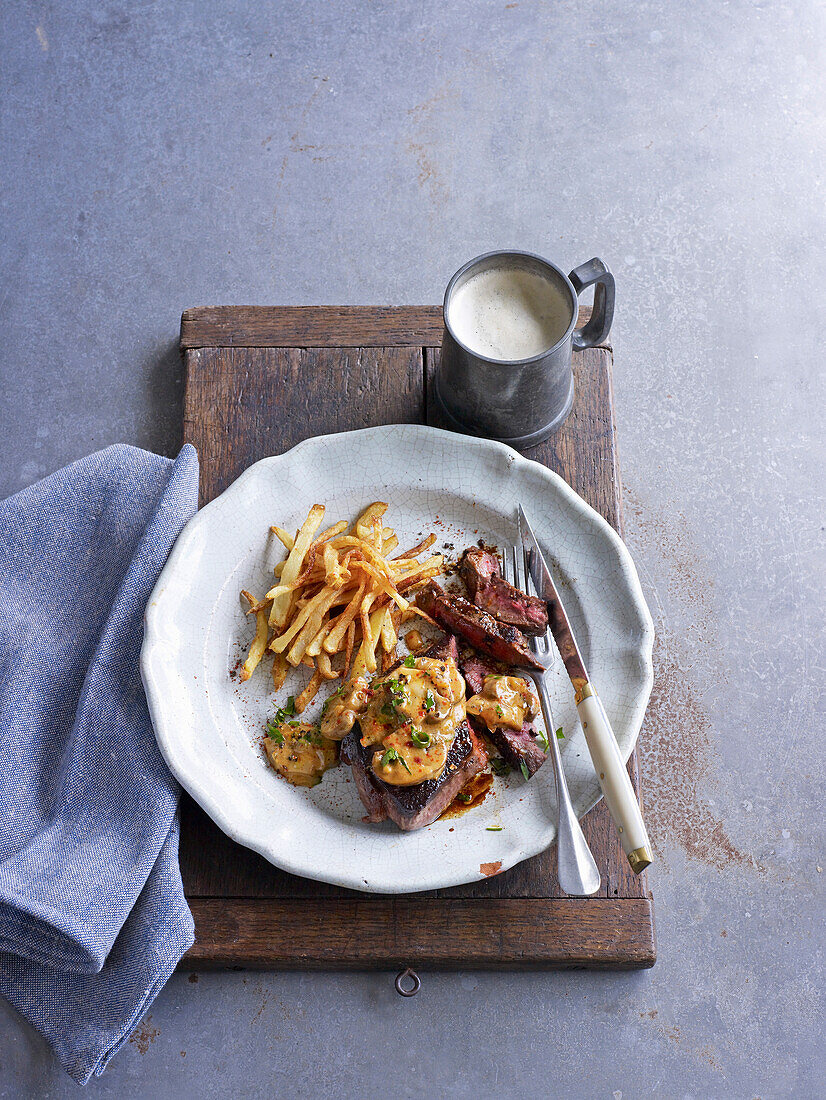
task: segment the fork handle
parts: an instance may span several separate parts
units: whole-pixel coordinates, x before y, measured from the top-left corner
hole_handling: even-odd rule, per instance
[[[603,705],[591,686],[585,685],[591,692],[576,705],[587,744],[609,812],[618,830],[623,849],[634,872],[639,873],[652,862],[650,843],[639,805],[626,767],[620,755],[616,739]]]
[[[574,896],[586,896],[594,894],[599,888],[601,883],[600,873],[583,833],[572,804],[563,767],[559,746],[553,730],[551,703],[544,676],[537,675],[533,678],[539,697],[555,767],[558,813],[557,845],[558,851],[558,882],[565,893]]]

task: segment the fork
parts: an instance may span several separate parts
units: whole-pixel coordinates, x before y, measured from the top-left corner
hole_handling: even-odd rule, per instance
[[[544,635],[528,637],[531,653],[546,671],[541,673],[530,670],[524,670],[534,683],[539,697],[549,745],[554,763],[558,811],[557,839],[558,843],[558,880],[564,892],[573,896],[585,896],[594,894],[600,888],[601,876],[585,838],[572,804],[563,766],[559,745],[554,729],[551,702],[544,676],[553,663],[555,651],[549,629]],[[503,578],[525,593],[536,594],[526,566],[525,556],[521,547],[511,546],[503,554]]]

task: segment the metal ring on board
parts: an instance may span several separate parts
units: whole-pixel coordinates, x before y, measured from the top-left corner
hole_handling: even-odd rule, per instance
[[[397,993],[403,997],[412,997],[416,995],[421,987],[421,982],[417,974],[412,968],[408,967],[399,973],[395,979],[395,986]],[[406,988],[404,984],[407,979],[413,984]]]

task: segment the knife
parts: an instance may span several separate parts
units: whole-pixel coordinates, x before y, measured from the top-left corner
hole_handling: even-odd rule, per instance
[[[605,709],[592,684],[546,561],[523,508],[519,504],[519,532],[530,575],[539,598],[547,605],[549,627],[574,689],[576,706],[587,744],[609,812],[618,829],[623,849],[634,872],[638,874],[652,862],[650,843],[638,802]]]

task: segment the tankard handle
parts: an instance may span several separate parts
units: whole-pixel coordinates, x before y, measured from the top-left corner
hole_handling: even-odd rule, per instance
[[[588,286],[595,285],[594,302],[591,317],[583,327],[573,332],[573,347],[578,350],[596,346],[606,339],[610,331],[613,317],[615,298],[615,281],[613,275],[605,264],[599,259],[595,257],[571,271],[569,277],[578,297]]]

